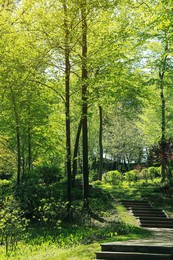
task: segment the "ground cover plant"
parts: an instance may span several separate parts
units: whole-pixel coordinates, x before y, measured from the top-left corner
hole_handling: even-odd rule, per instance
[[[63,219],[65,210],[63,212],[64,206],[60,207],[60,201],[54,204],[47,197],[47,203],[50,202],[49,208],[47,204],[45,205],[45,213],[42,208],[38,213],[33,215],[29,223],[26,217],[29,217],[25,214],[21,217],[22,209],[14,206],[14,201],[11,201],[10,208],[12,207],[11,211],[11,215],[8,215],[9,221],[6,227],[1,217],[0,224],[1,238],[0,259],[70,259],[89,259],[94,258],[94,252],[99,249],[99,245],[103,242],[125,240],[138,238],[147,236],[150,234],[143,229],[139,228],[137,223],[133,217],[129,215],[123,207],[119,203],[116,197],[116,190],[119,191],[117,186],[100,182],[94,182],[90,188],[91,192],[90,204],[91,210],[90,214],[82,209],[82,204],[81,199],[82,195],[78,188],[76,191],[76,198],[75,196],[73,213],[74,219],[70,221],[67,219]],[[16,232],[15,247],[10,239],[9,241],[8,248],[6,243],[3,239],[3,234],[4,228],[9,228],[10,226],[11,232]],[[63,195],[63,183],[59,183],[58,195]],[[38,208],[40,208],[39,197],[34,203],[38,203]],[[23,188],[23,196],[28,202],[28,195],[25,197]],[[123,191],[127,190],[127,186],[120,189]],[[54,214],[60,211],[59,216]],[[118,195],[123,198],[123,193]],[[18,201],[23,203],[24,203],[23,199]],[[17,193],[16,199],[18,199],[19,194]],[[22,225],[21,220],[26,223]],[[44,195],[43,190],[40,194]],[[26,195],[29,192],[26,189]],[[130,186],[129,190],[133,190]],[[31,191],[33,194],[33,189]],[[43,198],[40,201],[42,202]]]
[[[90,210],[86,211],[83,207],[82,198],[82,189],[80,175],[73,190],[73,217],[70,221],[66,216],[66,204],[65,200],[66,184],[66,179],[61,179],[55,182],[50,181],[45,183],[44,179],[38,175],[31,176],[19,187],[14,185],[13,180],[9,181],[5,180],[1,181],[1,204],[0,235],[1,243],[0,252],[1,254],[0,259],[81,259],[91,259],[95,257],[94,252],[100,249],[100,243],[104,242],[143,238],[151,234],[147,231],[139,227],[137,220],[121,205],[120,199],[145,199],[149,200],[156,206],[168,210],[170,215],[173,213],[171,195],[166,193],[159,174],[159,168],[152,167],[141,171],[134,170],[123,174],[117,171],[110,171],[102,181],[92,181],[90,187]]]

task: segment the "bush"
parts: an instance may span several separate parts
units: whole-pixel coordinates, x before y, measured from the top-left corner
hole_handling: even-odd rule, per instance
[[[149,179],[148,170],[147,168],[143,168],[141,172],[139,174],[139,179],[142,179],[147,181]]]
[[[59,168],[56,166],[44,164],[45,165],[38,166],[35,170],[40,178],[41,181],[47,186],[51,184],[61,180],[62,179],[62,175]]]
[[[139,171],[134,169],[135,170],[133,170],[126,172],[124,176],[125,180],[127,180],[129,182],[134,181],[135,183],[138,179],[139,173]]]
[[[142,169],[142,170],[139,175],[140,179],[148,180],[152,180],[153,182],[154,178],[156,178],[160,176],[160,167],[156,167],[152,166],[152,167]]]
[[[4,198],[5,196],[10,194],[10,192],[11,194],[12,184],[10,180],[7,180],[3,179],[5,180],[0,180],[0,200]]]
[[[152,166],[153,167],[149,167],[148,170],[148,174],[150,179],[151,179],[155,178],[160,177],[161,173],[160,171],[160,167],[156,167]]]
[[[55,198],[51,197],[52,198],[45,199],[41,199],[40,204],[40,205],[37,210],[38,210],[37,215],[37,220],[39,220],[41,224],[41,225],[52,226],[59,229],[60,227],[61,220],[63,219],[66,213],[66,209],[67,207],[66,202],[58,201]]]
[[[9,250],[10,250],[14,251],[16,248],[18,239],[19,239],[21,235],[25,230],[27,226],[28,222],[23,216],[23,212],[19,206],[19,205],[16,200],[15,200],[11,197],[9,197],[4,200],[0,210],[0,231],[1,243],[5,243],[6,247],[6,254],[8,254]]]
[[[108,183],[112,185],[114,185],[118,184],[122,181],[122,177],[123,177],[121,173],[117,170],[112,170],[114,171],[110,171],[104,174],[103,175],[103,181],[104,183]]]
[[[17,186],[15,191],[15,195],[20,204],[22,209],[25,213],[25,216],[30,219],[36,219],[38,220],[42,217],[40,216],[41,212],[39,209],[43,206],[43,201],[50,201],[48,200],[53,199],[56,201],[64,201],[65,199],[65,192],[66,194],[65,184],[61,183],[54,183],[50,184],[47,186],[40,183],[38,178],[35,176],[29,177],[31,178],[28,178],[22,183],[18,186]],[[57,211],[56,214],[58,214]]]
[[[93,185],[96,186],[100,186],[104,183],[102,181],[98,180],[97,180],[93,182]]]

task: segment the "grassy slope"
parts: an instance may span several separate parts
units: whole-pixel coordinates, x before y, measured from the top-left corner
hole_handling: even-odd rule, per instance
[[[61,260],[94,259],[95,255],[94,252],[100,250],[100,245],[102,242],[117,241],[142,238],[148,236],[148,232],[137,227],[138,224],[133,216],[125,210],[118,201],[121,199],[137,199],[149,194],[145,191],[141,192],[141,185],[129,185],[126,183],[122,183],[118,186],[105,185],[97,186],[97,193],[92,192],[91,206],[94,212],[108,221],[110,223],[101,223],[91,218],[88,223],[85,221],[85,227],[82,225],[66,225],[56,234],[48,231],[44,232],[36,229],[30,230],[25,236],[24,241],[19,243],[18,248],[15,254],[11,254],[6,258],[3,245],[0,249],[0,260],[10,259],[31,260],[43,259],[52,260]],[[125,225],[120,222],[120,224],[114,224],[119,220],[123,221]]]

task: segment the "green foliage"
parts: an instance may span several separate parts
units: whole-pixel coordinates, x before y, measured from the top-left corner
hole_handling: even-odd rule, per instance
[[[16,162],[15,154],[8,148],[8,144],[7,140],[4,140],[0,135],[0,179],[10,179],[15,172],[16,171],[15,160]]]
[[[62,210],[64,210],[64,204],[66,200],[65,198],[65,194],[66,190],[65,189],[66,183],[53,183],[48,185],[48,186],[43,183],[40,179],[40,176],[36,174],[36,175],[32,173],[26,180],[25,178],[25,182],[21,183],[20,186],[16,187],[15,195],[19,201],[22,208],[28,218],[35,219],[36,221],[40,221],[43,223],[48,224],[49,222],[47,218],[48,214],[50,218],[50,222],[50,223],[54,223],[59,219],[62,217]],[[56,215],[56,219],[54,219],[55,214]]]
[[[44,226],[53,227],[56,229],[60,229],[61,220],[64,218],[66,210],[66,203],[61,201],[57,201],[55,198],[51,197],[46,199],[44,198],[40,200],[40,205],[37,209],[36,215],[37,219],[43,227]]]
[[[152,166],[153,167],[149,167],[148,170],[148,174],[150,178],[151,179],[156,178],[161,176],[161,168],[160,167],[156,167]]]
[[[18,203],[14,199],[9,197],[5,199],[1,205],[0,214],[0,232],[1,244],[5,243],[6,249],[6,254],[8,254],[9,250],[15,250],[17,245],[17,241],[22,238],[21,237],[22,233],[25,231],[28,224],[28,222],[23,216],[24,212],[21,209]]]
[[[142,179],[147,181],[149,179],[148,170],[147,168],[143,168],[139,174],[139,179]]]
[[[139,171],[134,169],[134,170],[129,171],[124,174],[124,179],[128,181],[129,182],[133,182],[131,181],[136,182],[138,180],[139,176]]]
[[[35,173],[36,171],[36,175],[40,178],[41,182],[42,182],[47,186],[61,180],[62,179],[62,175],[60,169],[56,166],[52,165],[48,165],[44,164],[45,165],[37,166],[34,170]]]
[[[113,170],[115,171],[110,171],[104,174],[103,175],[103,181],[104,183],[108,183],[112,185],[114,185],[118,184],[122,181],[122,177],[123,177],[121,173],[117,170]]]
[[[94,187],[95,186],[99,186],[103,184],[103,182],[99,180],[97,180],[93,182]]]
[[[152,166],[152,167],[142,169],[140,173],[139,174],[139,179],[147,181],[149,180],[154,181],[154,179],[160,177],[160,167],[156,167]]]
[[[10,180],[3,179],[5,180],[0,180],[0,201],[2,198],[2,200],[7,196],[11,194],[12,188],[12,184]]]

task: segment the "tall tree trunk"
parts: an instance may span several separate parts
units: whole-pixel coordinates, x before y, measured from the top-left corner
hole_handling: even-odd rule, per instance
[[[162,152],[161,161],[161,167],[162,181],[165,181],[166,175],[166,160],[165,141],[166,143],[165,136],[166,125],[165,118],[165,102],[164,89],[164,85],[163,81],[164,77],[164,71],[159,73],[160,83],[160,89],[161,107],[161,154]]]
[[[103,170],[103,146],[102,142],[103,128],[103,111],[102,106],[99,105],[99,117],[100,121],[99,134],[99,167],[98,180],[102,181],[100,180],[102,180]]]
[[[72,185],[71,166],[71,139],[70,120],[70,61],[69,38],[69,33],[68,24],[67,17],[68,19],[67,8],[67,2],[66,0],[63,2],[64,14],[64,20],[65,40],[65,105],[66,125],[66,161],[67,177],[68,181],[67,186],[67,198],[68,202],[67,207],[67,213],[68,217],[71,217],[71,213],[72,195]]]
[[[14,112],[15,122],[16,128],[15,126],[16,134],[17,151],[17,185],[19,185],[21,180],[21,151],[20,134],[19,117],[18,113],[17,108],[15,97],[12,87],[11,86],[11,91],[12,101]]]
[[[31,128],[29,124],[28,129],[28,170],[30,171],[31,170],[32,158],[31,143]]]
[[[167,55],[165,55],[164,59],[161,63],[159,71],[160,87],[161,108],[161,151],[162,155],[161,160],[161,169],[162,181],[164,182],[166,178],[166,167],[167,163],[166,152],[166,148],[165,144],[166,144],[165,134],[166,130],[165,109],[165,103],[164,86],[164,79],[166,67],[167,59]],[[168,50],[168,42],[166,40],[165,50],[165,54]]]
[[[31,140],[32,136],[31,131],[32,133],[31,128],[31,115],[30,106],[30,102],[28,105],[28,124],[27,131],[28,137],[27,135],[28,141],[28,157],[27,164],[28,164],[27,166],[29,171],[31,170],[32,160],[32,149]]]
[[[80,120],[76,136],[74,149],[73,160],[73,166],[72,181],[72,185],[74,186],[76,174],[77,174],[77,162],[78,162],[77,158],[79,143],[80,136],[82,127],[83,120],[81,118]]]
[[[84,203],[83,207],[86,209],[89,209],[89,177],[88,156],[88,124],[87,120],[88,104],[87,81],[88,77],[87,64],[87,17],[86,4],[86,0],[83,0],[81,6],[82,29],[82,83],[82,118],[83,122],[82,126],[83,140],[83,179],[84,183],[83,194]]]

